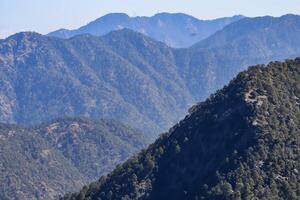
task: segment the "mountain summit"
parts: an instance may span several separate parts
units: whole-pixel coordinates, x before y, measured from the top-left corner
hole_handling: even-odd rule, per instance
[[[188,15],[180,13],[160,13],[150,17],[130,17],[126,14],[122,13],[112,13],[106,15],[91,22],[86,25],[74,30],[61,29],[50,33],[47,35],[63,38],[69,38],[81,34],[89,33],[96,36],[101,36],[113,31],[128,28],[144,34],[160,41],[164,42],[170,46],[175,47],[187,47],[207,37],[231,23],[239,20],[243,18],[243,16],[236,16],[216,19],[214,20],[200,20]]]
[[[146,200],[169,199],[177,200],[188,199],[218,199],[222,200],[245,199],[299,199],[300,171],[300,85],[300,58],[293,60],[288,60],[284,62],[273,62],[266,66],[262,65],[251,67],[246,71],[241,73],[226,86],[213,95],[207,100],[191,108],[189,115],[166,134],[162,135],[153,145],[114,170],[114,172],[85,188],[79,193],[72,195],[67,195],[64,199],[86,199],[93,200],[100,199],[104,200],[119,199],[142,199]]]

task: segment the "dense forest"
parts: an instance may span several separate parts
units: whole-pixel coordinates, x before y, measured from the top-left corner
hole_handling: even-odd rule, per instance
[[[295,200],[300,198],[300,151],[300,58],[283,62],[273,62],[267,65],[260,65],[251,67],[246,71],[242,72],[226,86],[212,95],[209,99],[194,106],[189,111],[189,115],[169,130],[169,132],[161,135],[159,139],[147,149],[130,159],[122,165],[117,166],[113,172],[86,186],[80,192],[64,196],[64,200],[105,200],[120,199],[124,200],[143,199],[172,199],[176,200],[189,199],[195,200],[204,199],[234,200],[245,199],[288,199]]]
[[[61,118],[38,126],[33,128],[25,128],[14,125],[0,124],[0,200],[13,199],[48,199],[46,200],[56,199],[67,192],[74,192],[82,187],[86,184],[107,173],[112,171],[116,165],[123,162],[135,153],[143,148],[148,144],[147,137],[140,132],[113,120],[92,120],[81,118]]]

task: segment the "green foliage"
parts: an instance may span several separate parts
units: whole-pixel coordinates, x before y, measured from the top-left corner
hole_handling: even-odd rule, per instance
[[[0,199],[54,199],[58,196],[75,190],[80,188],[89,181],[58,151],[39,135],[36,132],[22,128],[10,125],[0,124],[0,195]]]
[[[119,122],[112,120],[100,120],[96,121],[83,118],[63,118],[40,126],[35,129],[49,142],[60,151],[61,151],[64,156],[69,159],[76,168],[86,177],[91,181],[95,181],[97,177],[99,177],[112,171],[116,165],[122,163],[132,155],[146,146],[149,139],[146,135]]]
[[[118,164],[129,158],[133,154],[144,147],[147,142],[147,138],[143,134],[116,121],[110,120],[100,120],[96,121],[80,118],[63,118],[29,129],[22,128],[10,125],[0,124],[0,199],[57,199],[59,195],[78,190],[85,184],[89,182],[96,181],[96,178],[108,173]],[[80,200],[84,199],[86,192],[91,188],[97,188],[99,184],[95,183],[88,187],[84,187],[80,192],[76,200]]]
[[[295,200],[300,198],[300,180],[299,176],[300,166],[299,154],[300,140],[299,134],[300,130],[300,59],[283,62],[274,62],[266,66],[258,66],[252,67],[247,71],[241,73],[228,85],[207,100],[193,107],[187,117],[171,129],[169,133],[163,135],[146,150],[124,163],[121,168],[114,171],[103,181],[98,182],[97,187],[89,187],[84,199],[108,199],[107,194],[112,199],[145,199],[149,200],[164,199],[180,200],[185,199],[248,200],[256,199],[271,200],[288,199]],[[72,197],[65,197],[64,199],[73,199],[77,197],[75,193]],[[132,187],[128,187],[128,183],[134,183]]]

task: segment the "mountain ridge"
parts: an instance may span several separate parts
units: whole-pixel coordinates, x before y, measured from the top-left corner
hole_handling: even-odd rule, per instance
[[[166,120],[157,120],[159,116],[164,117],[167,108],[173,110],[184,109],[185,103],[178,107],[180,102],[187,102],[190,95],[179,96],[179,91],[184,85],[179,86],[171,78],[165,79],[164,74],[168,75],[170,73],[160,73],[164,68],[155,67],[152,58],[148,56],[146,61],[137,49],[141,45],[146,45],[150,44],[155,46],[154,52],[150,49],[145,49],[144,54],[153,53],[158,56],[160,48],[172,52],[162,43],[157,43],[151,39],[135,32],[126,29],[111,37],[122,39],[124,35],[128,38],[140,38],[140,44],[131,45],[134,56],[129,60],[126,56],[119,53],[108,44],[108,38],[101,38],[90,35],[82,35],[66,40],[29,33],[21,33],[9,38],[2,43],[2,50],[8,48],[1,57],[2,65],[14,67],[20,73],[4,71],[2,75],[9,74],[2,79],[12,83],[11,90],[2,89],[5,95],[3,110],[8,113],[16,112],[12,109],[20,109],[19,113],[26,113],[32,107],[37,107],[36,111],[46,113],[38,108],[44,109],[44,102],[47,101],[48,109],[52,108],[45,119],[39,114],[33,114],[39,118],[27,115],[16,119],[20,123],[36,121],[30,125],[44,121],[61,116],[85,116],[93,118],[102,117],[120,119],[124,121],[125,117],[136,124],[138,121],[141,125],[134,128],[141,128],[147,126],[149,130],[155,129]],[[20,95],[17,99],[23,100],[19,104],[24,106],[18,107],[5,99],[9,95]],[[28,89],[31,94],[36,96],[34,101],[27,101],[23,94]],[[20,81],[32,81],[36,83],[22,84],[12,81],[21,75]],[[58,109],[61,101],[69,102],[69,106]],[[141,106],[143,102],[148,102],[153,108]],[[24,68],[24,63],[34,62],[28,68]],[[7,113],[2,121],[11,121]],[[34,41],[31,45],[26,37],[32,37]],[[61,85],[55,84],[59,82],[68,85],[68,89]],[[49,87],[50,90],[45,95],[41,92]],[[86,106],[80,109],[76,104],[83,105],[84,101]],[[95,111],[95,104],[104,104],[107,106],[97,106]],[[76,98],[70,98],[74,93],[78,93]],[[146,69],[152,71],[150,75],[146,74]],[[123,44],[130,44],[124,38]],[[16,59],[15,63],[11,62],[11,58]],[[156,123],[150,121],[156,118]],[[108,109],[111,105],[116,108]],[[175,70],[169,67],[168,71]],[[70,95],[61,95],[67,92]],[[8,77],[14,77],[11,81]],[[32,77],[25,80],[24,77]],[[24,104],[32,104],[25,107]],[[161,96],[166,100],[162,101]],[[18,47],[18,43],[23,44]],[[167,58],[162,62],[167,62]],[[15,86],[22,87],[19,89]],[[155,111],[154,115],[150,114]]]
[[[272,62],[266,66],[260,65],[251,67],[246,71],[242,72],[227,85],[205,101],[191,108],[189,115],[163,135],[147,149],[130,159],[122,165],[117,167],[113,172],[84,188],[78,193],[71,195],[66,195],[63,199],[73,200],[78,199],[130,199],[134,200],[141,199],[239,199],[298,199],[300,195],[299,188],[299,176],[298,172],[300,168],[298,155],[300,142],[299,133],[300,129],[299,124],[300,115],[299,102],[300,87],[299,83],[300,73],[300,57],[293,60],[287,60],[283,62]]]
[[[300,54],[300,29],[299,16],[290,15],[273,19],[268,16],[266,21],[276,21],[276,23],[264,23],[264,18],[244,19],[231,24],[209,38],[190,48],[182,49],[175,49],[142,34],[128,29],[113,32],[101,37],[89,35],[81,35],[68,39],[61,39],[35,34],[25,33],[11,37],[0,44],[0,65],[2,65],[0,93],[0,120],[4,122],[31,125],[62,116],[83,116],[91,118],[112,118],[149,133],[154,139],[158,133],[162,132],[182,118],[188,108],[196,102],[205,99],[213,92],[220,88],[239,72],[254,64],[294,57]],[[246,20],[247,29],[253,29],[251,35],[242,32]],[[221,43],[219,48],[213,48]]]
[[[112,31],[127,28],[140,32],[157,40],[164,42],[173,47],[187,47],[205,38],[216,31],[221,29],[228,24],[243,18],[244,16],[240,15],[236,15],[232,17],[227,17],[210,20],[200,20],[192,16],[182,13],[159,13],[149,17],[144,16],[138,17],[131,17],[124,13],[110,13],[99,18],[77,29],[72,30],[60,29],[50,33],[47,35],[64,38],[68,38],[80,34],[89,33],[98,36],[102,36]],[[178,29],[178,23],[180,23],[182,28]]]

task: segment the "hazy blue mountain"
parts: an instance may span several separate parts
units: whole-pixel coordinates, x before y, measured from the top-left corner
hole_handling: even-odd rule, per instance
[[[6,200],[30,199],[56,199],[67,191],[74,192],[82,187],[89,182],[97,180],[101,176],[111,171],[118,164],[127,159],[136,152],[142,149],[149,142],[143,134],[124,125],[118,122],[110,120],[103,120],[93,121],[88,119],[72,118],[54,120],[49,123],[45,123],[35,128],[27,129],[12,125],[0,124],[0,199]]]
[[[63,116],[82,116],[94,118],[108,118],[117,120],[155,136],[160,132],[165,130],[184,116],[186,110],[197,101],[205,99],[213,92],[220,88],[239,72],[245,69],[249,65],[294,57],[300,54],[300,17],[295,15],[288,15],[277,18],[271,17],[245,18],[231,24],[213,35],[190,48],[182,49],[173,49],[162,43],[141,34],[128,29],[113,32],[101,37],[84,34],[68,39],[62,39],[44,36],[34,33],[20,33],[10,37],[0,43],[0,121],[28,125],[39,123]]]
[[[180,74],[184,74],[187,83],[193,96],[197,99],[203,99],[216,90],[220,88],[238,73],[248,67],[246,66],[262,63],[267,63],[273,60],[281,60],[287,58],[293,58],[300,55],[300,16],[296,15],[285,15],[281,17],[269,17],[245,18],[238,21],[227,26],[213,35],[188,49],[178,50],[176,57],[179,58],[176,65],[180,67]]]
[[[82,35],[66,40],[44,36],[34,33],[20,33],[10,37],[0,44],[0,67],[1,72],[0,99],[1,121],[29,125],[38,123],[63,116],[82,116],[94,118],[105,118],[116,119],[152,134],[160,132],[164,128],[177,121],[192,100],[184,83],[180,78],[173,63],[174,58],[171,49],[162,43],[153,40],[138,33],[125,29],[124,30],[112,33],[102,38],[89,35]]]
[[[191,108],[188,116],[164,134],[153,144],[115,169],[112,173],[85,187],[78,193],[71,195],[66,195],[64,199],[69,200],[108,200],[115,199],[138,200],[156,200],[161,199],[184,200],[196,199],[217,200],[255,199],[274,199],[283,200],[287,199],[296,200],[300,198],[300,181],[299,177],[300,163],[299,151],[300,147],[300,58],[297,59],[255,66],[241,73],[231,81],[229,85],[220,90],[205,101]]]
[[[126,14],[122,13],[113,13],[104,16],[93,21],[84,26],[74,30],[61,29],[50,33],[47,35],[63,38],[69,38],[81,34],[87,33],[98,36],[102,36],[112,31],[128,28],[163,42],[173,47],[188,47],[220,30],[225,26],[231,23],[239,20],[243,18],[243,16],[237,15],[237,16],[221,18],[213,20],[200,20],[188,15],[180,13],[173,14],[169,13],[160,13],[150,17],[130,17]]]

